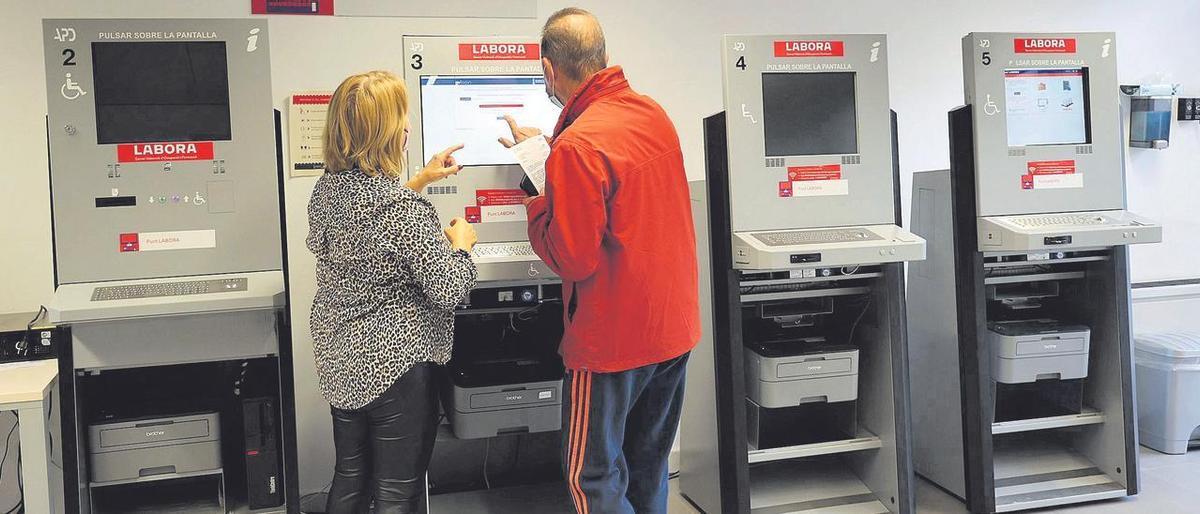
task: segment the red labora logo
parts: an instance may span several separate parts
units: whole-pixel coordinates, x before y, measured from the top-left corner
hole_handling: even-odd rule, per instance
[[[1076,39],[1072,38],[1016,38],[1014,41],[1014,51],[1017,53],[1076,53]]]
[[[459,47],[459,57],[460,61],[484,60],[540,60],[540,49],[538,44],[516,43],[461,43]]]
[[[185,143],[148,143],[120,144],[117,148],[118,163],[126,163],[164,161],[208,160],[213,158],[214,154],[213,142],[187,142]]]
[[[774,57],[839,57],[844,56],[844,41],[774,41]]]

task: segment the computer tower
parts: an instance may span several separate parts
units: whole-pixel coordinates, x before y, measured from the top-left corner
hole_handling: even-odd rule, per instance
[[[282,478],[278,431],[276,422],[278,411],[277,403],[271,398],[251,398],[242,400],[244,432],[245,436],[243,456],[245,460],[247,496],[248,506],[252,510],[279,506],[283,504]]]

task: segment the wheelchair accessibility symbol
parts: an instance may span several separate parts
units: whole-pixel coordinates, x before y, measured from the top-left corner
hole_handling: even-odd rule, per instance
[[[987,96],[987,100],[984,106],[984,111],[986,115],[991,116],[995,115],[999,113],[999,108],[997,104],[993,101],[992,97],[989,93]]]
[[[66,79],[65,83],[61,86],[60,91],[62,95],[65,99],[72,100],[76,99],[87,94],[87,92],[82,89],[79,84],[72,79],[72,75],[69,73],[65,74]]]

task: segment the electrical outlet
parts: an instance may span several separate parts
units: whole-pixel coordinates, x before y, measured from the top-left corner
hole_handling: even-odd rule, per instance
[[[1180,121],[1200,121],[1200,98],[1179,98],[1178,113],[1177,119]]]

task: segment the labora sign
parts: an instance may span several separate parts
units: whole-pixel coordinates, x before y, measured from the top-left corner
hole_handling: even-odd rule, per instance
[[[1076,53],[1076,39],[1072,38],[1016,38],[1014,41],[1014,51],[1017,53]]]
[[[844,56],[844,41],[774,41],[774,53],[775,57],[839,57]]]
[[[538,44],[524,43],[461,43],[459,47],[459,60],[464,61],[487,60],[540,60],[540,49]]]
[[[179,143],[145,143],[121,144],[117,146],[118,162],[122,163],[141,162],[164,161],[206,160],[214,158],[213,142],[181,142]]]

